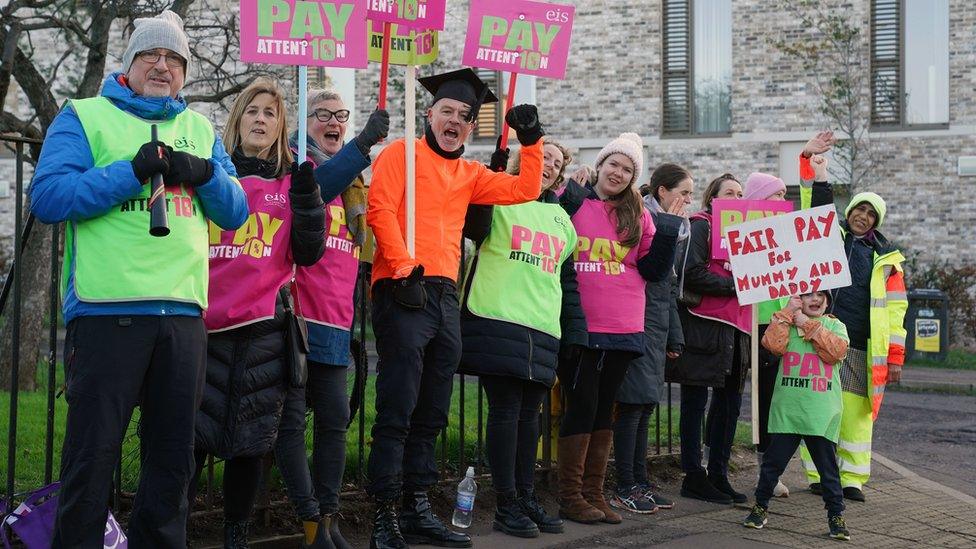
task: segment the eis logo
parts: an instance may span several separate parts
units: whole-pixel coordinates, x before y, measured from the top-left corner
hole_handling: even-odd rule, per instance
[[[264,196],[265,206],[278,208],[283,209],[287,208],[287,198],[285,193],[278,192],[280,193],[266,193]]]
[[[194,141],[185,137],[180,137],[175,140],[173,145],[175,149],[181,149],[185,150],[187,149],[195,151],[197,149],[196,145]]]

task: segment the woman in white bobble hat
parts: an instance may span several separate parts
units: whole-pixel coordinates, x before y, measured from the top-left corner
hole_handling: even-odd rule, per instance
[[[655,227],[648,212],[644,209],[635,184],[643,166],[643,146],[640,136],[625,132],[605,146],[596,157],[596,180],[566,206],[579,237],[574,257],[580,294],[588,329],[588,343],[584,345],[563,345],[557,370],[566,405],[561,425],[558,452],[560,514],[567,519],[584,523],[602,522],[619,523],[622,519],[606,502],[603,487],[612,438],[611,413],[616,393],[631,360],[642,354],[645,304],[645,280],[658,281],[668,275],[673,260],[679,226]]]

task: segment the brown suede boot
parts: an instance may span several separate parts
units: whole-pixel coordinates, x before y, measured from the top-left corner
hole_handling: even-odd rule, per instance
[[[586,457],[583,474],[582,495],[585,501],[600,511],[605,515],[601,522],[612,524],[622,523],[622,517],[610,508],[605,498],[604,489],[606,470],[613,439],[613,431],[608,429],[591,433],[590,443],[586,453]]]
[[[558,453],[559,513],[562,518],[585,524],[591,524],[604,519],[604,513],[595,508],[584,500],[581,493],[584,464],[591,435],[586,433],[558,438]]]

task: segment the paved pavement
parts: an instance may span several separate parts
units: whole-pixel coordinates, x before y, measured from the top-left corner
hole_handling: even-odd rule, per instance
[[[628,515],[622,525],[587,526],[571,524],[563,535],[549,535],[531,540],[520,540],[496,532],[475,534],[475,548],[558,548],[587,549],[649,547],[838,547],[838,542],[826,537],[826,521],[822,500],[808,492],[799,462],[794,459],[784,480],[792,489],[791,497],[776,499],[771,503],[769,524],[762,530],[746,529],[740,524],[749,511],[744,507],[719,506],[678,497],[675,509],[647,516]],[[845,515],[853,539],[849,545],[860,547],[916,547],[921,546],[976,547],[976,499],[925,479],[881,456],[874,462],[875,478],[865,489],[866,503],[849,502]],[[742,489],[752,486],[755,469],[753,465],[744,467],[735,483]],[[677,485],[665,486],[665,493],[677,494]]]

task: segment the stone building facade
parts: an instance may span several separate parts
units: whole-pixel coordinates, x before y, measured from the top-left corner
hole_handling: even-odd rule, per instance
[[[709,181],[725,171],[744,179],[753,170],[779,174],[792,186],[798,182],[796,156],[812,133],[830,126],[821,113],[814,78],[769,42],[781,33],[802,34],[797,17],[775,1],[731,0],[731,129],[722,136],[670,137],[663,132],[662,29],[665,0],[559,0],[577,6],[569,64],[565,80],[518,78],[517,100],[537,102],[547,131],[577,151],[582,162],[590,162],[605,142],[628,130],[643,136],[646,157],[643,182],[657,164],[673,161],[687,166],[695,176],[697,196]],[[869,135],[879,164],[863,187],[887,198],[889,214],[885,232],[924,261],[947,259],[955,263],[973,263],[976,259],[976,176],[959,176],[960,157],[976,156],[976,4],[970,0],[948,0],[948,123],[936,129],[872,130]],[[466,29],[468,1],[448,0],[447,25],[440,38],[440,68],[458,68]],[[355,74],[356,108],[361,121],[375,105],[378,70],[373,66]],[[870,0],[842,0],[867,43],[871,37]],[[468,145],[469,155],[487,159],[495,139],[474,140]],[[402,135],[401,107],[394,96],[389,107],[394,114],[393,135]],[[391,80],[402,79],[403,68],[391,68]]]

